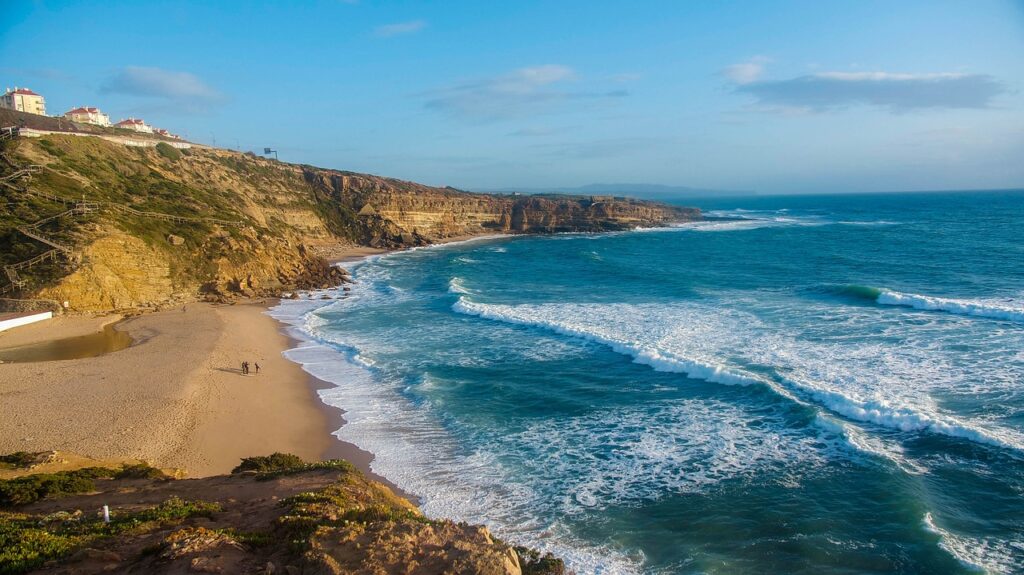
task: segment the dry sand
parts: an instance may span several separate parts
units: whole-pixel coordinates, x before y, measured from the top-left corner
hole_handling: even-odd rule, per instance
[[[308,459],[343,456],[367,471],[370,455],[329,435],[342,424],[341,413],[322,404],[314,392],[319,383],[280,354],[292,344],[276,321],[265,314],[266,305],[231,305],[189,304],[184,308],[138,316],[117,325],[137,342],[127,349],[98,357],[63,361],[0,364],[0,452],[61,450],[103,460],[142,459],[161,467],[183,468],[191,477],[228,473],[242,457],[269,454],[276,451],[291,452]],[[94,332],[117,317],[96,318],[72,317],[16,328],[0,336],[0,348]],[[260,375],[241,375],[242,360],[261,365]]]

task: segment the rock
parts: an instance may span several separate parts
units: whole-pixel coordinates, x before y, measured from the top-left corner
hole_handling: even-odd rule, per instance
[[[118,563],[123,560],[121,556],[115,552],[90,548],[84,548],[74,554],[70,559],[72,561],[93,561],[105,563]]]
[[[180,246],[184,244],[185,240],[183,237],[172,234],[170,234],[167,239],[170,244],[174,246]]]
[[[193,572],[202,573],[220,573],[224,572],[223,567],[216,563],[214,559],[207,557],[196,557],[191,560],[189,570]]]

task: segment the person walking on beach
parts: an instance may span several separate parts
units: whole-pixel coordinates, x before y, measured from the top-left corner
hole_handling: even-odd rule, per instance
[[[243,375],[247,375],[249,371],[249,366],[248,362],[243,362],[242,365],[242,373]]]
[[[255,367],[255,374],[257,374],[258,375],[260,371],[260,366],[258,362],[256,362],[254,363]]]

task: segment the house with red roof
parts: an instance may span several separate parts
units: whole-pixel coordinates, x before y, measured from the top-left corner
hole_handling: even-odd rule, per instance
[[[111,126],[109,116],[101,112],[98,108],[92,107],[78,107],[65,113],[64,117],[73,122],[84,123],[107,127]]]
[[[45,99],[40,95],[27,88],[23,88],[15,87],[14,89],[8,88],[4,94],[0,98],[0,108],[3,108],[40,115],[46,115],[45,104]]]
[[[168,130],[160,128],[153,128],[153,133],[162,136],[175,139],[181,139],[180,136],[169,132]]]
[[[130,118],[119,121],[114,127],[145,133],[152,133],[154,132],[153,128],[145,123],[144,120],[135,118]]]

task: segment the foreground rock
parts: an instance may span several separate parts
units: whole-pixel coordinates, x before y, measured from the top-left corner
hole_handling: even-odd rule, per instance
[[[277,455],[247,460],[232,475],[190,480],[174,480],[147,466],[132,466],[117,470],[94,468],[0,482],[0,573],[95,573],[406,574],[462,573],[487,575],[564,574],[562,561],[498,541],[484,527],[427,519],[414,506],[379,483],[368,480],[345,461],[305,464],[293,456]],[[104,524],[101,514],[102,505],[109,505],[111,521]]]

